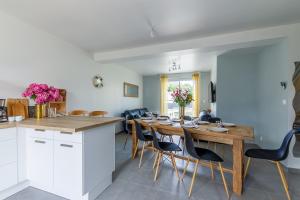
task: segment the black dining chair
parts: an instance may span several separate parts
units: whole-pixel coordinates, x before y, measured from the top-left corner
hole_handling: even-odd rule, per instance
[[[153,139],[153,144],[156,151],[157,151],[153,167],[157,166],[156,167],[154,179],[155,182],[157,180],[158,172],[160,165],[160,163],[162,159],[164,154],[169,156],[171,160],[172,165],[175,170],[177,176],[179,180],[181,180],[180,179],[173,151],[174,152],[182,151],[180,147],[176,144],[172,142],[165,142],[159,141],[158,137],[157,139],[156,131],[151,127],[151,131]]]
[[[289,194],[287,181],[285,176],[284,171],[280,162],[281,161],[285,160],[288,156],[290,143],[292,139],[294,134],[299,133],[299,132],[295,130],[291,130],[284,138],[284,139],[279,149],[269,150],[271,149],[248,149],[245,153],[245,154],[248,158],[244,176],[245,179],[250,166],[251,158],[253,158],[267,160],[268,160],[275,163],[277,167],[281,180],[287,196],[288,200],[291,200],[290,194]]]
[[[142,162],[142,160],[145,148],[146,145],[151,142],[153,146],[153,137],[150,132],[150,131],[147,132],[143,131],[141,124],[136,120],[134,120],[135,124],[136,133],[137,139],[138,139],[136,148],[134,154],[134,158],[136,154],[138,149],[139,141],[142,141],[143,143],[141,154],[140,156],[139,167],[140,169]]]
[[[212,174],[212,178],[214,178],[213,171],[213,166],[212,162],[217,162],[220,170],[225,190],[228,198],[229,198],[229,194],[226,180],[224,174],[222,165],[223,159],[218,155],[212,151],[208,149],[196,147],[194,145],[193,139],[189,130],[185,129],[184,128],[185,142],[185,146],[186,150],[190,156],[196,159],[196,163],[193,174],[192,181],[190,187],[188,196],[190,197],[191,195],[195,180],[196,174],[198,169],[199,161],[201,160],[205,160],[210,162],[210,166]],[[188,166],[191,159],[189,157],[184,170],[181,181],[183,178],[186,172]]]

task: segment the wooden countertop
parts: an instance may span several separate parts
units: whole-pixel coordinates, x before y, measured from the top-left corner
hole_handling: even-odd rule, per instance
[[[16,123],[14,122],[3,122],[1,123],[0,124],[0,129],[11,128],[16,127]]]
[[[122,118],[114,117],[76,117],[67,116],[63,117],[51,118],[38,119],[40,120],[34,119],[28,119],[20,122],[16,122],[10,123],[9,122],[3,123],[0,124],[0,129],[6,128],[17,127],[40,129],[59,131],[70,132],[78,132],[98,127],[109,124],[115,123],[122,120]]]

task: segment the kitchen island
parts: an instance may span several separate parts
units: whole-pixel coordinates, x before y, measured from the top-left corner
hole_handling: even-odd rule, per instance
[[[59,118],[31,119],[25,120],[21,122],[9,123],[0,123],[0,199],[3,199],[29,186],[30,186],[73,200],[89,200],[94,199],[107,187],[112,183],[112,173],[115,169],[115,124],[121,120],[120,118],[75,117],[57,117]]]

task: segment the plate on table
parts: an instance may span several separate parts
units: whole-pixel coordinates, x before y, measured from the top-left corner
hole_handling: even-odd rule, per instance
[[[178,119],[175,118],[171,120],[174,122],[176,122],[178,123],[182,120]]]
[[[159,124],[164,125],[172,125],[172,122],[170,121],[160,121]]]
[[[208,130],[215,132],[228,132],[229,129],[225,128],[220,128],[222,127],[218,128],[220,127],[209,127]]]
[[[152,120],[142,120],[146,123],[151,123],[155,121],[151,119]]]
[[[194,124],[184,124],[183,123],[182,128],[197,128],[200,127]]]
[[[207,125],[211,123],[207,121],[206,121],[197,121],[197,124],[202,125]]]
[[[168,117],[157,117],[157,120],[168,120]]]
[[[152,120],[152,117],[141,117],[142,120]]]
[[[228,127],[233,127],[237,125],[233,123],[223,123],[222,122],[223,126]]]

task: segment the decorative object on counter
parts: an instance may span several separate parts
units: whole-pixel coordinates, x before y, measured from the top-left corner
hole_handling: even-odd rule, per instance
[[[174,103],[178,104],[179,108],[179,116],[181,121],[180,124],[183,124],[184,122],[185,111],[185,107],[190,104],[193,100],[192,92],[186,89],[181,89],[177,88],[173,91],[172,91],[171,95],[173,99]]]
[[[28,108],[28,112],[29,118],[35,118],[35,106],[30,106],[29,104]]]
[[[36,118],[39,119],[45,117],[46,117],[47,113],[46,105],[50,102],[57,101],[61,100],[61,95],[60,97],[59,89],[55,88],[52,86],[49,87],[47,84],[43,84],[31,83],[22,94],[23,97],[27,97],[31,99],[35,102],[36,106]]]
[[[53,108],[54,107],[49,107],[48,110],[48,116],[49,118],[53,118],[57,117],[57,111],[55,107]]]
[[[102,88],[104,86],[103,83],[103,78],[99,75],[95,75],[92,80],[93,86],[96,88]]]
[[[29,100],[27,99],[16,99],[8,98],[7,101],[7,112],[8,116],[23,116],[24,120],[25,119],[29,118],[29,110],[28,112]]]
[[[53,101],[49,102],[49,108],[53,108],[54,109],[55,107],[57,114],[61,115],[65,115],[67,114],[66,105],[66,101],[67,97],[66,99],[67,91],[64,89],[59,89],[59,93],[61,97],[62,98],[58,101]]]
[[[139,86],[137,85],[132,84],[125,82],[124,83],[124,96],[127,97],[138,97],[139,95]]]
[[[3,122],[7,122],[8,118],[7,120],[7,111],[5,106],[6,100],[4,99],[0,99],[0,123]]]

